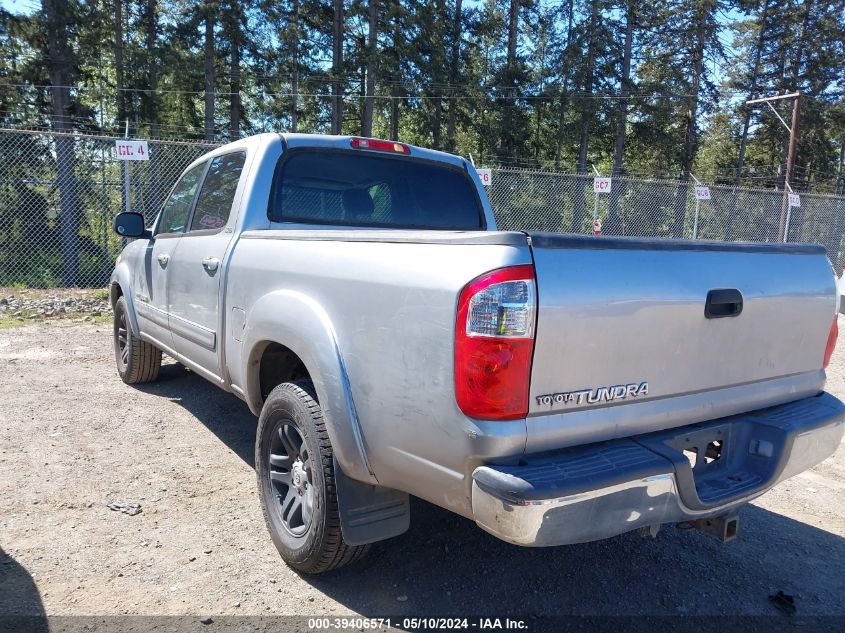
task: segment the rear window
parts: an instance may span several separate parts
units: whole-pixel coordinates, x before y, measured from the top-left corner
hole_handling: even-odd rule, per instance
[[[412,158],[386,156],[354,151],[325,151],[295,150],[282,160],[276,172],[269,212],[272,221],[381,227],[472,230],[484,228],[482,207],[473,183],[462,169]]]

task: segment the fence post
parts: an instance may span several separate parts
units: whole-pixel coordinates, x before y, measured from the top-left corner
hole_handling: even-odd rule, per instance
[[[790,204],[787,208],[787,212],[785,220],[783,236],[783,241],[784,243],[788,242],[788,238],[792,207]]]
[[[785,182],[786,186],[784,194],[787,204],[785,220],[783,226],[783,233],[782,240],[785,244],[788,241],[789,229],[792,213],[792,206],[790,196],[794,192],[788,181]]]
[[[100,189],[101,205],[102,244],[103,269],[102,274],[104,280],[108,280],[110,272],[112,267],[110,259],[109,248],[109,199],[106,187],[107,176],[106,175],[106,156],[107,154],[105,142],[101,142],[101,158],[100,171],[101,185]]]
[[[122,170],[124,177],[124,211],[128,213],[131,212],[131,191],[130,182],[129,161],[123,160],[121,162],[122,166]],[[129,123],[127,118],[125,126],[125,133],[124,138],[128,139]]]
[[[132,205],[131,204],[131,197],[130,193],[131,189],[130,180],[129,161],[121,161],[124,178],[124,189],[123,193],[124,199],[124,211],[128,213],[131,212]]]
[[[692,238],[693,240],[697,239],[698,227],[699,216],[700,204],[700,200],[696,197],[694,216],[694,220]]]
[[[690,171],[690,175],[695,182],[696,186],[694,190],[695,204],[694,217],[694,221],[692,235],[693,240],[697,239],[700,209],[700,200],[698,188],[703,186],[701,182]]]
[[[678,182],[678,186],[676,190],[676,194],[672,235],[675,238],[682,238],[684,233],[684,227],[685,223],[687,202],[689,190],[689,173],[682,172]]]
[[[599,201],[598,195],[594,193],[594,202],[593,221],[593,225],[596,225],[595,224],[598,219],[598,199]]]
[[[74,137],[68,134],[59,133],[55,138],[56,143],[57,185],[59,191],[60,205],[60,229],[64,267],[63,276],[63,286],[68,287],[74,287],[78,284],[79,254],[78,250],[79,214],[77,188],[75,178],[75,154]]]

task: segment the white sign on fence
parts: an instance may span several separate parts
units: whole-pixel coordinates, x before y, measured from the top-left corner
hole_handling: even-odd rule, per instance
[[[788,203],[790,207],[799,207],[801,206],[800,202],[800,198],[799,194],[795,193],[788,193]]]
[[[484,186],[490,186],[492,183],[492,173],[491,169],[487,168],[477,168],[476,170],[479,178]]]
[[[594,177],[594,193],[609,193],[611,189],[611,177]]]
[[[144,161],[148,160],[148,148],[147,141],[139,140],[128,140],[123,139],[115,141],[115,155],[118,160],[139,160]]]
[[[711,199],[709,187],[700,185],[695,185],[695,196],[696,200],[709,200]]]

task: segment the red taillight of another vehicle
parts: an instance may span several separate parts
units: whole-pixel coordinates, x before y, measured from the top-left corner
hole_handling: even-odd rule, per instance
[[[823,367],[827,368],[830,362],[833,353],[835,349],[838,336],[838,317],[834,316],[832,325],[828,337],[824,354]]]
[[[455,358],[455,388],[457,403],[465,415],[478,419],[491,420],[508,420],[526,417],[528,410],[530,374],[533,354],[536,311],[536,283],[533,265],[521,265],[496,270],[479,277],[466,285],[459,296],[456,323]]]

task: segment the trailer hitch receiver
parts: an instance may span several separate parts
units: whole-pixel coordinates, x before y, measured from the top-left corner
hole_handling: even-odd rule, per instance
[[[737,515],[725,515],[717,517],[698,519],[690,523],[696,529],[719,538],[722,542],[729,542],[733,540],[738,536],[739,528],[739,519]]]

